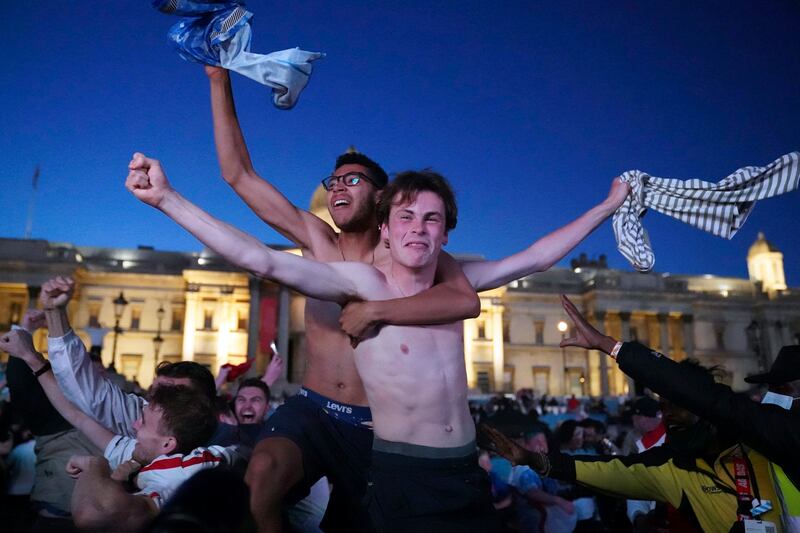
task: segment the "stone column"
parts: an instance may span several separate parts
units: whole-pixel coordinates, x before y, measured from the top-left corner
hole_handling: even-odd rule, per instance
[[[621,322],[621,338],[620,340],[624,342],[631,341],[630,335],[630,321],[632,313],[625,311],[620,311],[619,315]]]
[[[504,367],[504,357],[503,328],[503,306],[493,299],[491,316],[492,324],[492,343],[493,357],[494,387],[495,392],[499,392],[503,391],[504,379],[503,381]]]
[[[609,395],[608,364],[607,355],[598,351],[594,351],[599,359],[600,385],[600,394],[604,397]],[[606,310],[595,310],[595,327],[604,335],[606,330],[605,325]],[[589,372],[588,363],[588,356],[587,359],[587,373]]]
[[[472,388],[477,386],[474,368],[474,341],[477,331],[476,319],[469,319],[464,321],[463,327],[464,329],[464,351],[465,363],[468,387]]]
[[[38,298],[41,291],[41,286],[37,285],[27,285],[28,301],[28,309],[36,309],[38,302]]]
[[[669,340],[668,317],[669,317],[667,313],[657,313],[657,319],[659,326],[659,351],[664,354],[668,355],[670,352]]]
[[[291,355],[288,353],[289,345],[290,294],[288,288],[284,286],[280,286],[279,292],[278,313],[278,329],[277,334],[278,340],[277,345],[279,353],[283,355],[285,363],[283,367],[282,378],[288,380],[287,372],[290,365],[288,359]]]
[[[783,337],[781,330],[782,325],[779,321],[765,320],[764,323],[764,328],[766,335],[761,338],[766,339],[766,343],[762,343],[762,349],[764,349],[763,357],[767,369],[770,368],[779,350],[782,346]]]
[[[778,329],[780,338],[782,339],[782,346],[796,344],[793,339],[791,333],[789,326],[781,321],[777,321],[776,326]]]
[[[233,307],[233,288],[229,286],[225,286],[220,289],[220,296],[216,308],[218,320],[216,338],[216,366],[217,372],[221,365],[228,363],[228,359],[230,348],[230,338],[231,322],[233,318],[231,315]]]
[[[628,311],[623,311],[619,313],[621,321],[621,341],[625,342],[633,340],[631,338],[630,321],[632,313]],[[626,375],[626,379],[629,391],[629,396],[635,396],[635,384],[633,379]]]
[[[185,309],[182,354],[183,360],[190,361],[194,361],[194,345],[196,330],[197,311],[198,305],[199,286],[195,284],[189,284],[186,290],[185,299]]]
[[[685,314],[681,316],[682,328],[685,358],[694,358],[694,338],[693,315]]]
[[[249,361],[254,361],[258,353],[259,338],[260,320],[261,280],[255,277],[249,277],[248,281],[249,291],[248,335],[247,346],[247,357]]]

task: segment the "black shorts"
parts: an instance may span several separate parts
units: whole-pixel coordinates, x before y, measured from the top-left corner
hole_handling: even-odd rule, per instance
[[[453,533],[470,532],[483,533],[500,531],[502,526],[492,505],[490,480],[487,474],[478,464],[477,454],[471,451],[468,455],[451,458],[428,458],[373,450],[367,498],[368,509],[373,524],[379,532],[409,532],[434,531],[438,533]]]
[[[293,504],[308,495],[310,487],[323,476],[327,477],[333,488],[322,525],[323,531],[370,531],[369,520],[363,505],[372,446],[373,434],[368,408],[337,403],[304,388],[301,393],[287,400],[266,422],[264,431],[260,437],[264,439],[278,437],[287,438],[298,446],[302,455],[304,476],[300,483],[291,489],[285,498],[286,504]]]

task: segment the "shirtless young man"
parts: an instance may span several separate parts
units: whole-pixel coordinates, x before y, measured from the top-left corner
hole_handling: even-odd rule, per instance
[[[433,326],[384,326],[379,333],[363,340],[355,350],[355,361],[364,383],[374,417],[376,439],[370,509],[374,524],[380,529],[410,530],[420,526],[482,531],[494,528],[485,475],[479,469],[474,451],[474,429],[465,399],[467,390],[461,323]],[[431,287],[440,250],[456,221],[455,203],[446,181],[432,173],[407,173],[397,178],[383,197],[381,212],[382,238],[389,242],[391,260],[380,268],[355,262],[322,263],[271,250],[254,238],[208,215],[172,190],[157,161],[135,154],[125,186],[140,200],[164,212],[214,250],[242,268],[295,289],[311,297],[340,303],[360,299],[383,300],[410,296]],[[610,197],[575,221],[540,240],[526,250],[499,261],[474,262],[464,265],[464,272],[476,291],[498,286],[535,271],[547,269],[614,211],[627,194],[627,187],[616,179]],[[436,493],[427,498],[417,484],[420,478],[437,480],[425,488]],[[429,507],[408,504],[410,497],[422,498]]]
[[[290,399],[271,416],[265,438],[255,449],[245,478],[251,490],[251,508],[261,531],[279,531],[281,527],[281,504],[297,502],[322,475],[332,482],[333,489],[322,529],[356,531],[368,522],[360,513],[366,485],[366,471],[372,447],[371,417],[363,385],[354,365],[351,341],[338,324],[342,306],[309,298],[306,304],[305,324],[308,362],[300,395]],[[380,190],[387,184],[387,175],[379,165],[361,154],[344,154],[338,159],[332,176],[326,179],[328,210],[341,233],[337,234],[325,221],[295,206],[272,185],[257,174],[253,167],[236,115],[228,71],[215,67],[205,67],[209,77],[216,147],[223,177],[259,217],[301,248],[304,257],[326,262],[355,261],[378,265],[387,262],[388,250],[381,244],[375,209]],[[399,324],[445,323],[477,316],[481,303],[453,258],[443,254],[439,262],[436,285],[431,289],[388,308],[381,318],[384,322]]]

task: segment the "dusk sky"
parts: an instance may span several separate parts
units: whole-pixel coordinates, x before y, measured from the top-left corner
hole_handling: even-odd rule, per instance
[[[352,144],[392,172],[429,166],[449,177],[458,194],[461,217],[446,249],[495,259],[519,250],[603,200],[614,175],[636,168],[656,176],[718,180],[744,165],[764,165],[800,146],[800,1],[784,0],[755,2],[505,1],[252,1],[246,4],[254,16],[252,51],[263,53],[293,47],[325,52],[296,108],[284,112],[273,107],[267,88],[234,74],[237,108],[256,169],[304,208],[319,180],[330,173],[335,157]],[[166,40],[167,29],[177,20],[151,9],[149,0],[117,0],[110,2],[9,2],[4,5],[4,82],[0,88],[0,146],[3,212],[0,237],[23,237],[34,168],[42,168],[35,200],[33,237],[88,246],[131,247],[147,244],[163,250],[201,250],[201,244],[162,214],[138,202],[123,186],[131,153],[138,150],[161,160],[175,188],[206,210],[269,243],[287,242],[257,219],[221,179],[214,149],[207,80],[200,65],[181,60]],[[788,285],[800,287],[800,233],[797,229],[799,192],[760,202],[739,234],[729,242],[655,213],[645,216],[659,272],[747,276],[745,257],[759,230],[783,251]],[[609,221],[568,256],[607,254],[612,267],[633,270],[617,251]]]

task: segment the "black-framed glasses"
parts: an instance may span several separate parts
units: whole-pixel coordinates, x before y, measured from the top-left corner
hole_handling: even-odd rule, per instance
[[[364,180],[375,185],[372,179],[371,179],[365,173],[354,171],[353,172],[349,172],[341,176],[332,175],[324,178],[321,182],[325,189],[329,191],[333,188],[336,183],[341,180],[346,186],[351,187],[356,186],[363,180]]]

